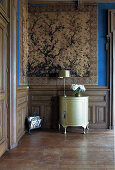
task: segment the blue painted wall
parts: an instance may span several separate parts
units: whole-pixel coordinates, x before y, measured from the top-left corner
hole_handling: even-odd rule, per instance
[[[98,3],[98,86],[106,86],[107,84],[107,63],[106,48],[105,50],[106,46],[106,42],[107,28],[107,10],[110,9],[115,9],[115,3]],[[19,34],[20,36],[19,29],[20,31],[19,24],[19,13],[18,11],[18,15],[17,32],[17,85],[19,85],[19,49],[20,51],[19,46]],[[19,0],[18,1],[18,8],[19,6]],[[19,12],[19,7],[18,10]]]
[[[115,9],[115,3],[99,3],[98,6],[98,86],[106,86],[107,84],[107,63],[106,48],[105,50],[106,46],[106,42],[107,28],[107,14],[108,16],[107,10],[110,9]]]

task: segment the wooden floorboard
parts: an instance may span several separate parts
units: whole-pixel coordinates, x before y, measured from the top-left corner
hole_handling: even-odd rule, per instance
[[[80,130],[69,130],[65,136],[63,133],[54,131],[49,131],[33,130],[35,131],[31,131],[31,135],[26,134],[20,141],[18,147],[10,151],[5,153],[0,159],[0,170],[35,170],[39,169],[40,170],[72,170],[76,169],[81,170],[115,170],[114,147],[114,131],[112,130],[89,130],[86,135],[82,134],[81,134]]]

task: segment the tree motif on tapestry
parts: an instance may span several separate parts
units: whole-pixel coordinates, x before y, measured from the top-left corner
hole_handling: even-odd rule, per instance
[[[51,74],[59,73],[59,70],[67,69],[71,71],[72,77],[76,77],[81,81],[86,84],[90,82],[93,84],[97,82],[97,40],[98,42],[97,35],[97,6],[87,6],[83,9],[79,10],[75,10],[74,5],[49,5],[39,6],[30,5],[28,12],[28,56],[23,56],[23,60],[22,77],[30,78],[33,77],[50,77]]]
[[[27,73],[28,76],[35,76],[42,77],[49,76],[49,73],[54,73],[59,71],[60,70],[64,69],[68,69],[72,71],[72,75],[76,76],[77,77],[84,77],[89,76],[90,72],[90,60],[89,62],[90,54],[90,47],[88,42],[90,41],[90,30],[88,29],[90,24],[90,15],[88,11],[86,16],[86,12],[77,12],[77,16],[75,11],[71,12],[38,12],[34,14],[36,15],[30,15],[33,13],[29,13],[29,59]]]

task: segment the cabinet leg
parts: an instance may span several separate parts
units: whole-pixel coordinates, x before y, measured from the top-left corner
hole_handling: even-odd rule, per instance
[[[88,126],[87,124],[86,129],[89,130],[89,125]]]
[[[86,128],[83,128],[83,133],[86,134],[86,130],[85,132]]]
[[[65,129],[64,134],[66,134],[66,126]]]
[[[58,126],[59,132],[60,130],[60,123]]]

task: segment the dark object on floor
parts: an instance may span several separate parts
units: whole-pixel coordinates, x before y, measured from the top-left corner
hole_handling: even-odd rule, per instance
[[[26,116],[25,123],[25,127],[29,134],[30,134],[30,130],[34,129],[39,128],[41,127],[41,123],[42,119],[40,119],[40,116],[28,116],[27,118]]]

